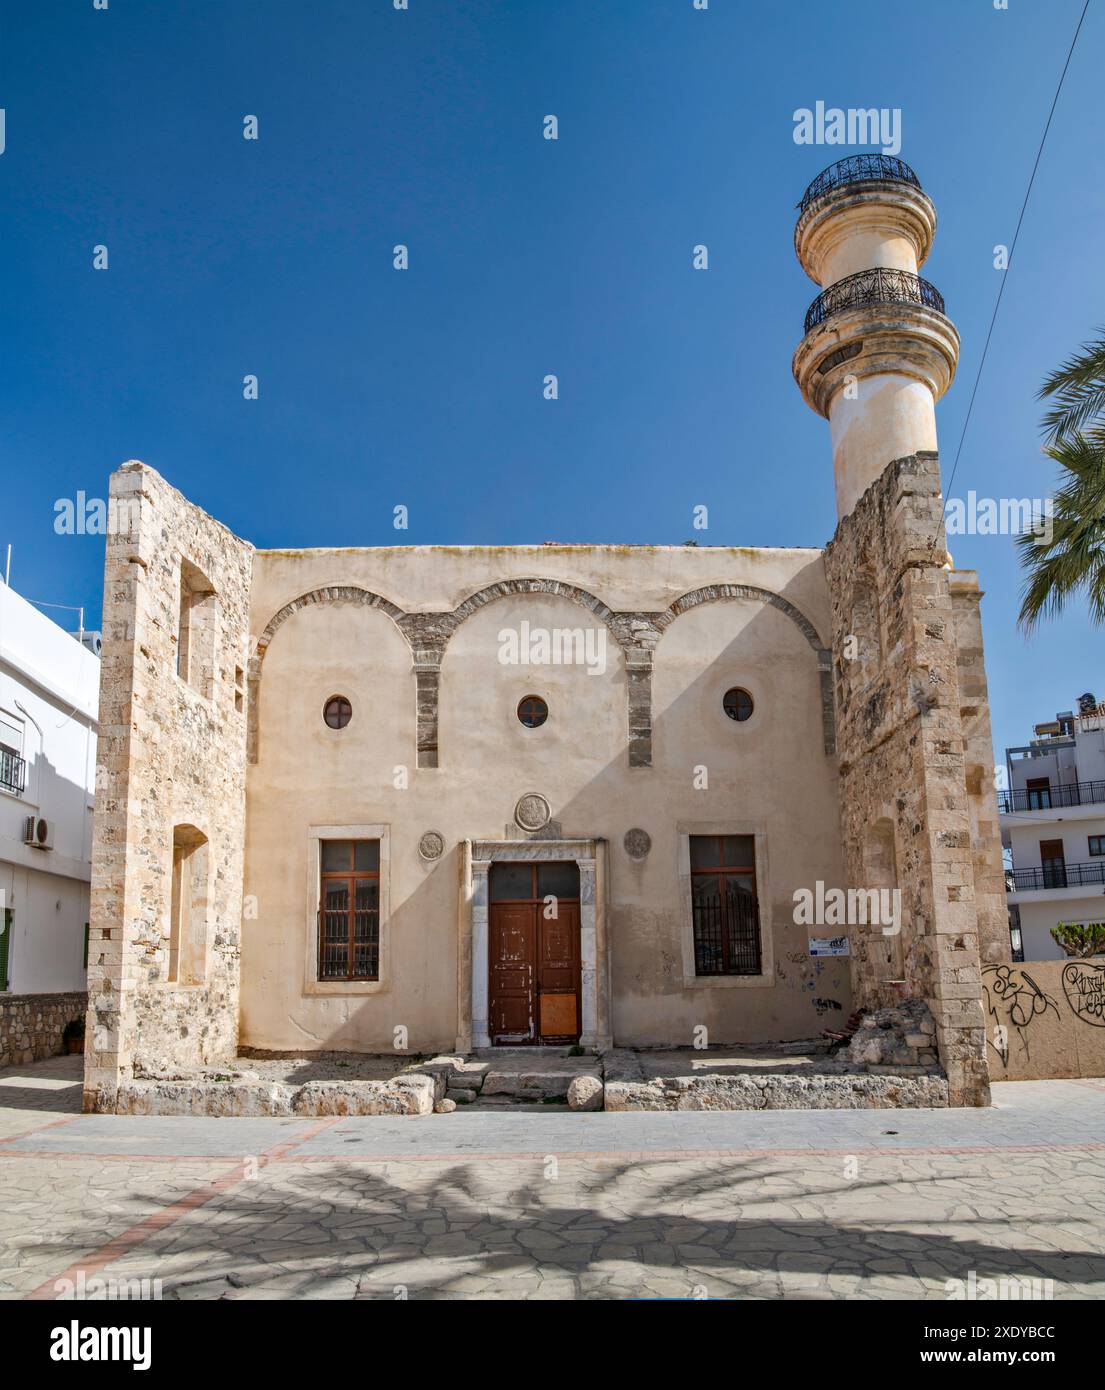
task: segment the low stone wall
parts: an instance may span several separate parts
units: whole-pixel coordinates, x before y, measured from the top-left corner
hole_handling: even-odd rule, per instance
[[[985,966],[982,971],[983,1005],[986,1017],[987,1058],[992,1081],[1105,1077],[1105,956],[1082,959],[1052,960]]]
[[[851,1074],[782,1077],[712,1076],[667,1078],[637,1083],[625,1082],[605,1083],[605,1111],[660,1111],[945,1108],[948,1104],[948,1082],[943,1075],[913,1076],[869,1075],[858,1071]]]
[[[438,1090],[444,1093],[444,1084],[427,1075],[403,1075],[387,1081],[311,1081],[298,1086],[245,1079],[227,1074],[171,1080],[135,1080],[121,1084],[114,1094],[114,1113],[136,1115],[172,1115],[296,1117],[358,1115],[421,1115],[433,1113]]]
[[[949,1103],[948,1081],[939,1069],[910,1066],[875,1068],[840,1060],[820,1059],[816,1071],[801,1073],[728,1073],[704,1070],[694,1075],[647,1077],[637,1055],[618,1049],[604,1055],[605,1082],[604,1107],[606,1111],[703,1111],[708,1110],[945,1108]]]
[[[231,1066],[175,1069],[129,1078],[110,1093],[102,1088],[96,1094],[98,1110],[136,1115],[270,1116],[420,1115],[451,1112],[462,1106],[520,1108],[550,1104],[576,1111],[702,1111],[706,1110],[934,1108],[949,1105],[949,1085],[939,1065],[905,1061],[869,1063],[849,1058],[846,1049],[831,1057],[817,1044],[812,1054],[707,1055],[691,1050],[649,1053],[614,1048],[598,1056],[532,1052],[442,1056],[412,1060],[393,1072],[397,1058],[324,1054],[318,1060],[290,1057],[286,1068],[273,1068],[273,1059],[243,1059]],[[896,1009],[879,1013],[863,1032],[865,1054],[877,1040],[888,1060],[904,1049],[913,1057],[930,1053],[930,1033],[913,1032],[924,1020]]]
[[[61,1054],[64,1050],[62,1035],[67,1024],[75,1020],[83,1023],[88,997],[84,992],[15,995],[0,995],[0,1066],[20,1065]]]

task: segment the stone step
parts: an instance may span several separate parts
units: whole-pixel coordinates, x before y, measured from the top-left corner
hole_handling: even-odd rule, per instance
[[[482,1099],[497,1095],[526,1100],[566,1100],[571,1083],[579,1077],[593,1078],[601,1083],[603,1074],[601,1062],[595,1057],[565,1057],[514,1057],[497,1059],[489,1064],[480,1093]]]

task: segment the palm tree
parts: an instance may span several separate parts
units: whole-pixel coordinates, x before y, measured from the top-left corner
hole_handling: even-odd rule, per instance
[[[1038,393],[1038,399],[1055,396],[1055,403],[1045,416],[1043,423],[1048,444],[1054,445],[1079,433],[1084,433],[1101,447],[1105,447],[1105,336],[1084,345],[1082,351],[1049,376]]]
[[[1068,599],[1078,591],[1086,590],[1091,620],[1098,625],[1105,624],[1105,444],[1077,432],[1068,437],[1059,432],[1061,437],[1043,452],[1061,466],[1060,483],[1054,494],[1050,534],[1022,533],[1016,539],[1025,580],[1018,624],[1029,634],[1043,617],[1058,617]],[[1084,420],[1090,407],[1085,406],[1078,417]],[[1105,375],[1098,390],[1105,397]],[[1105,420],[1097,431],[1105,435]]]

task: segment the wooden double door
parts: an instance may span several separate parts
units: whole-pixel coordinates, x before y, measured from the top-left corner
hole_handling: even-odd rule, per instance
[[[580,914],[578,866],[573,862],[492,864],[489,887],[489,1032],[492,1045],[562,1044],[579,1042],[581,1028]]]

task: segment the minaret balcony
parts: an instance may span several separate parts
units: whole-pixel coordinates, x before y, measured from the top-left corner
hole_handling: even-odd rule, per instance
[[[827,287],[811,304],[805,316],[804,334],[808,334],[832,315],[846,310],[864,306],[890,304],[916,304],[943,314],[945,310],[944,298],[932,284],[920,276],[904,270],[877,267],[850,275]]]
[[[915,172],[903,160],[875,152],[854,155],[838,161],[821,172],[808,186],[798,206],[799,213],[804,213],[809,206],[820,197],[846,185],[864,182],[897,182],[911,184],[920,190],[920,182]]]

